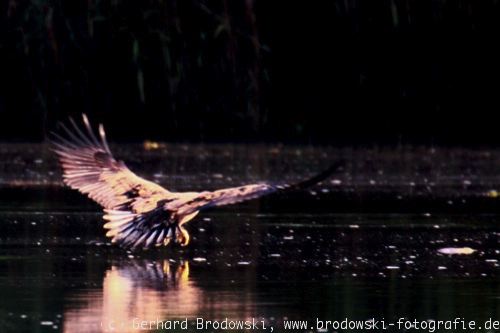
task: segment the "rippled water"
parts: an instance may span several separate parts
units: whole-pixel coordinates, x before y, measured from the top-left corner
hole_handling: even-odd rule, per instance
[[[0,149],[3,155],[3,185],[0,194],[0,332],[80,332],[141,331],[134,323],[145,321],[189,320],[189,331],[195,331],[194,320],[255,319],[282,332],[285,320],[309,320],[307,329],[297,331],[317,331],[314,320],[366,320],[373,317],[395,323],[399,318],[452,320],[456,317],[483,322],[491,318],[500,319],[499,245],[499,203],[494,193],[500,183],[492,170],[497,155],[445,152],[405,168],[394,166],[396,153],[375,154],[367,151],[348,154],[342,151],[307,148],[303,151],[249,147],[224,149],[219,147],[144,152],[136,147],[129,152],[123,147],[118,149],[141,169],[140,159],[147,161],[144,174],[164,184],[171,183],[182,189],[214,188],[269,178],[293,181],[327,164],[332,154],[349,157],[347,167],[329,181],[307,192],[265,199],[250,203],[207,212],[188,224],[193,242],[186,248],[174,246],[148,251],[126,252],[109,244],[104,236],[99,208],[77,194],[60,187],[57,170],[49,154],[37,161],[36,146],[10,146]],[[471,254],[451,255],[439,253],[440,248],[473,248]],[[14,156],[12,163],[28,167],[19,175],[6,161],[6,156]],[[469,170],[462,167],[473,157],[484,156],[482,161]],[[261,163],[247,163],[257,151],[261,157]],[[418,161],[417,153],[406,153],[405,161]],[[249,164],[253,167],[239,173],[235,167]],[[175,169],[164,173],[158,165]],[[285,171],[288,159],[295,166]],[[193,162],[202,156],[209,161]]]

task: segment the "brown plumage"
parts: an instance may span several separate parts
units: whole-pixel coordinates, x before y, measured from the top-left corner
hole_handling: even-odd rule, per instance
[[[172,240],[184,246],[189,243],[189,235],[183,225],[197,215],[200,211],[210,207],[226,205],[256,198],[279,190],[306,187],[322,180],[331,174],[339,166],[336,165],[310,180],[291,186],[287,185],[255,184],[213,191],[195,192],[171,192],[157,184],[137,176],[121,161],[117,161],[112,155],[107,143],[103,126],[99,125],[99,137],[95,134],[86,116],[83,114],[84,131],[70,118],[71,129],[62,124],[65,135],[54,134],[53,145],[62,167],[64,181],[68,186],[85,194],[104,208],[104,228],[108,229],[106,236],[112,238],[112,242],[132,249],[166,245]]]

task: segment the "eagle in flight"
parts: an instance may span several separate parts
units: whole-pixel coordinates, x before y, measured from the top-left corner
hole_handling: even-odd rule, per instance
[[[104,228],[108,230],[106,236],[111,238],[113,243],[132,249],[166,245],[173,241],[183,246],[189,243],[190,237],[183,225],[195,217],[199,212],[212,207],[227,205],[253,199],[275,192],[306,188],[325,179],[339,167],[341,163],[336,163],[320,174],[303,182],[292,185],[285,184],[277,185],[266,183],[254,184],[211,191],[195,192],[172,192],[153,182],[144,179],[136,175],[121,161],[115,159],[110,151],[102,124],[99,125],[97,137],[84,113],[83,118],[84,127],[83,131],[70,117],[71,128],[61,123],[62,130],[61,134],[53,133],[53,150],[57,154],[63,170],[63,178],[66,185],[86,195],[104,208]]]

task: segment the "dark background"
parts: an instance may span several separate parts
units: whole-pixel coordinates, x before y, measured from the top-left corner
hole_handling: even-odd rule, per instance
[[[419,0],[366,1],[344,0],[318,1],[203,1],[199,0],[103,1],[21,1],[1,1],[0,12],[0,141],[41,141],[58,120],[86,111],[95,120],[104,122],[113,141],[141,141],[145,139],[202,142],[289,142],[347,145],[398,144],[499,146],[500,136],[497,114],[500,110],[500,6],[499,1]]]

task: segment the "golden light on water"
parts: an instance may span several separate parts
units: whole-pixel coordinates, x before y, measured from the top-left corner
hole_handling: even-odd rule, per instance
[[[185,262],[172,269],[167,259],[159,262],[150,262],[146,264],[133,264],[122,267],[113,265],[105,274],[102,287],[102,292],[93,292],[75,297],[75,300],[87,299],[83,306],[73,309],[69,309],[65,312],[63,330],[65,332],[87,331],[100,332],[132,332],[145,331],[139,327],[139,323],[144,321],[149,322],[164,321],[168,318],[183,318],[194,316],[199,310],[199,300],[203,292],[189,280],[189,263]]]

